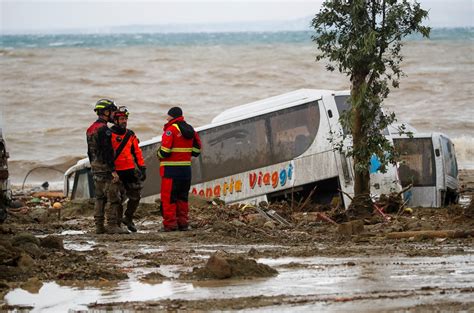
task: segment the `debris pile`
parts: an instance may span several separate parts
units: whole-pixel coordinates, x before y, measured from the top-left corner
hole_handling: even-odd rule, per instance
[[[100,264],[104,261],[103,255],[97,255],[65,250],[62,237],[53,235],[38,238],[30,233],[23,232],[18,234],[2,235],[0,239],[0,294],[2,290],[1,286],[7,286],[6,289],[15,286],[15,282],[23,282],[32,279],[40,281],[59,280],[94,280],[98,279],[115,280],[124,279],[128,276],[114,266],[109,265],[105,267]]]
[[[63,209],[68,200],[66,199],[61,191],[42,191],[38,192],[28,191],[18,191],[14,193],[14,199],[11,203],[10,208],[8,208],[8,213],[9,217],[19,223],[41,222],[42,223],[53,220],[59,220]]]
[[[260,277],[270,277],[278,274],[277,270],[274,269],[267,265],[259,263],[252,259],[242,257],[242,256],[233,257],[228,255],[222,251],[218,251],[211,255],[204,267],[195,267],[191,273],[183,273],[179,279],[207,280],[208,279],[224,279],[235,278],[244,279]]]

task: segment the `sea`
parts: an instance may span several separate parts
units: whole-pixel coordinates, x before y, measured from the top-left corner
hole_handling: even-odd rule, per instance
[[[171,106],[181,106],[185,117],[195,127],[205,125],[224,109],[303,88],[341,90],[350,89],[349,77],[335,72],[327,72],[325,61],[316,62],[317,50],[310,31],[276,32],[99,34],[70,34],[0,35],[0,114],[1,126],[9,155],[10,178],[13,185],[26,182],[62,181],[62,172],[86,156],[85,130],[96,118],[92,108],[97,100],[104,97],[113,99],[130,110],[129,126],[142,141],[161,135],[167,111]],[[404,41],[402,66],[405,76],[401,79],[399,88],[393,89],[384,103],[384,109],[395,113],[399,122],[408,123],[421,132],[444,132],[454,141],[460,168],[474,168],[474,28],[432,29],[430,40],[412,36]]]

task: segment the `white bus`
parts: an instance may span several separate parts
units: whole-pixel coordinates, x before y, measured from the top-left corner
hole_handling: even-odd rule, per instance
[[[202,141],[202,155],[192,161],[192,180],[191,193],[209,198],[220,198],[228,203],[272,201],[292,198],[296,201],[307,197],[313,190],[312,201],[318,203],[327,203],[338,196],[346,208],[351,201],[347,195],[353,195],[353,166],[351,159],[334,150],[328,139],[331,131],[340,133],[339,112],[347,109],[348,91],[337,92],[326,90],[301,89],[296,91],[229,109],[216,116],[210,124],[197,128]],[[152,202],[159,196],[160,188],[159,163],[156,154],[161,139],[161,135],[141,144],[148,174],[142,193],[143,201]],[[86,198],[93,197],[92,179],[87,159],[83,159],[65,173],[65,188],[67,195],[73,198]],[[396,167],[388,165],[388,171],[383,174],[374,169],[371,174],[371,191],[374,195],[401,190]]]
[[[413,136],[400,135],[392,134],[395,147],[400,154],[401,160],[399,167],[399,176],[403,188],[412,184],[412,188],[405,193],[405,200],[409,206],[432,207],[440,207],[458,202],[459,192],[458,167],[455,152],[454,145],[448,136],[444,134],[436,132],[430,133],[420,133],[410,126],[408,130],[412,131]]]

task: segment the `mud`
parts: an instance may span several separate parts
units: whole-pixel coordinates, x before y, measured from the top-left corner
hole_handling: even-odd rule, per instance
[[[41,208],[26,195],[22,198],[27,208],[9,210],[9,217],[0,227],[0,310],[19,309],[42,311],[92,310],[101,309],[155,311],[217,310],[274,311],[335,311],[356,309],[366,311],[429,311],[434,309],[467,310],[474,306],[474,239],[471,234],[474,229],[474,219],[471,215],[474,176],[472,172],[463,173],[463,204],[440,209],[416,208],[407,211],[391,207],[387,219],[377,212],[357,221],[347,222],[340,219],[341,212],[339,207],[279,203],[271,204],[264,209],[274,209],[289,225],[262,217],[253,207],[240,205],[226,205],[220,202],[194,198],[191,209],[191,231],[160,233],[161,218],[156,205],[141,205],[137,213],[137,233],[126,235],[97,235],[93,233],[92,202],[71,202],[55,194],[53,199],[44,203],[61,202],[61,210],[52,211],[49,207]],[[468,235],[464,238],[417,236],[389,240],[391,232],[458,231]],[[48,194],[42,194],[40,198],[48,198]]]
[[[192,273],[184,273],[180,275],[180,279],[195,280],[230,279],[228,278],[248,279],[260,277],[269,277],[277,275],[278,271],[265,264],[257,263],[255,260],[246,258],[242,256],[234,257],[229,257],[225,251],[218,251],[210,256],[205,266],[193,268]]]

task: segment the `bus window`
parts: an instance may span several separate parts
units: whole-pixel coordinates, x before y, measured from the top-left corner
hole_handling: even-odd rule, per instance
[[[339,115],[340,117],[342,113],[350,109],[349,96],[345,95],[341,96],[335,96],[335,100],[337,109],[339,113]],[[390,134],[388,129],[387,127],[383,129],[382,133],[384,136],[388,136]],[[343,132],[344,134],[348,134],[349,133],[348,129],[344,129]]]
[[[345,95],[343,96],[335,96],[336,107],[337,107],[340,116],[344,111],[347,111],[350,107],[350,105],[348,101],[349,97],[350,96]]]
[[[290,160],[306,151],[315,139],[319,126],[320,118],[319,109],[316,101],[306,104],[273,113],[269,116],[270,124],[270,130],[272,138],[273,155],[274,163],[279,163],[285,161]]]
[[[455,156],[454,147],[453,143],[446,138],[442,136],[441,137],[441,143],[443,154],[443,156],[445,160],[444,167],[445,165],[445,172],[452,177],[456,178],[458,174],[457,162]]]
[[[272,163],[269,142],[266,129],[265,116],[259,116],[253,118],[206,130],[200,133],[203,149],[201,156],[201,172],[203,182],[265,166]]]
[[[432,142],[432,138],[404,138],[402,139],[394,139],[394,143],[395,147],[400,154],[400,158],[401,160],[399,170],[399,175],[402,185],[407,187],[410,183],[414,186],[435,186],[436,182],[435,161]]]
[[[206,130],[200,132],[201,141],[204,148],[200,158],[201,164],[200,172],[202,179],[198,182],[211,180],[282,162],[290,160],[306,151],[314,140],[318,131],[320,119],[319,108],[316,101],[280,111],[274,112]]]

